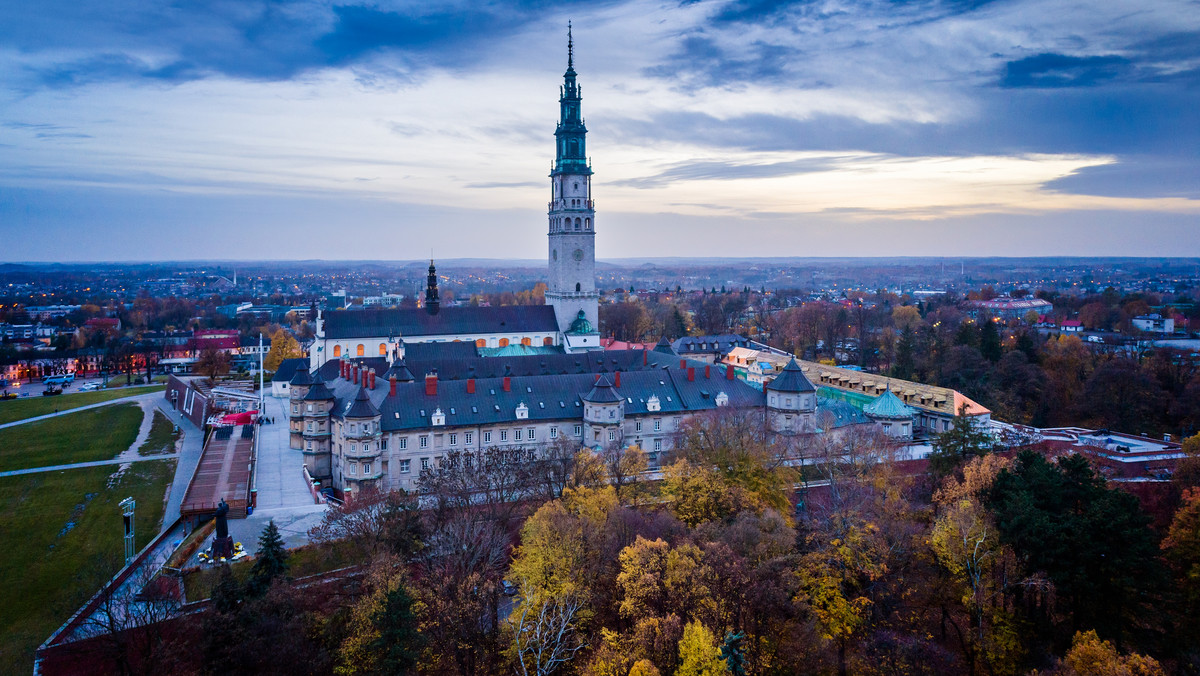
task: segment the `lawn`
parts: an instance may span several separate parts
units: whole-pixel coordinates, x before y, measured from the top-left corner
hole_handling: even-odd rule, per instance
[[[151,428],[147,439],[138,449],[139,455],[144,456],[175,453],[175,442],[179,439],[180,434],[176,432],[174,423],[159,411],[155,410]]]
[[[0,471],[41,467],[80,462],[110,459],[129,448],[135,441],[143,416],[141,408],[133,402],[62,415],[49,419],[25,424],[0,430]]]
[[[48,397],[41,396],[40,384],[24,384],[22,390],[28,389],[33,393],[30,397],[0,402],[0,424],[7,423],[79,407],[113,400],[119,398],[163,390],[162,386],[147,386],[85,392]]]
[[[0,478],[0,579],[5,580],[5,601],[0,607],[0,674],[30,674],[34,650],[123,565],[123,535],[118,502],[131,495],[137,502],[135,529],[137,550],[142,548],[160,531],[165,492],[174,475],[175,459],[136,462],[109,488],[109,480],[117,466],[105,466]]]

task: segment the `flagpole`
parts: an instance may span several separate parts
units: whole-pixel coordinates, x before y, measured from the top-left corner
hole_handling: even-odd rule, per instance
[[[264,398],[263,400],[264,373],[263,336],[260,331],[259,342],[259,349],[258,349],[260,360],[259,377],[260,375],[259,404],[259,417],[263,415]]]

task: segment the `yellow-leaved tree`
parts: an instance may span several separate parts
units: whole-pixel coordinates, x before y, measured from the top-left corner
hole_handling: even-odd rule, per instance
[[[722,676],[728,673],[725,662],[721,659],[714,635],[705,625],[699,622],[691,622],[685,626],[683,636],[679,642],[680,665],[675,676]]]
[[[283,360],[287,359],[303,357],[298,341],[287,331],[281,328],[271,336],[271,346],[264,360],[264,370],[272,372],[276,371]]]

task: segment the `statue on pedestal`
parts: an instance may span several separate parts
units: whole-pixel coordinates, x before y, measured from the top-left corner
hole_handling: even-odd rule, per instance
[[[215,535],[212,547],[212,561],[219,561],[223,558],[230,561],[234,553],[234,541],[228,530],[227,515],[229,507],[222,498],[218,505],[215,515]]]

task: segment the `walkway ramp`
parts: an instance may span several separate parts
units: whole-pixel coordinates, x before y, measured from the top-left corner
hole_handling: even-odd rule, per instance
[[[223,498],[229,507],[228,518],[245,518],[250,504],[256,427],[252,424],[238,426],[216,428],[205,447],[198,466],[189,485],[180,509],[180,514],[184,519],[212,514]]]

